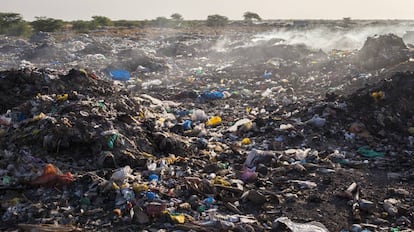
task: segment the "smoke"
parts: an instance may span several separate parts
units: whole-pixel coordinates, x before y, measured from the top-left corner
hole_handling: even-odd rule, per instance
[[[397,24],[397,25],[367,26],[361,26],[349,29],[343,28],[322,26],[314,29],[281,29],[258,34],[253,37],[252,42],[257,43],[264,41],[268,41],[272,39],[283,39],[283,44],[304,44],[310,48],[315,49],[321,49],[325,51],[329,51],[333,49],[348,50],[360,49],[368,37],[377,35],[393,33],[402,38],[407,31],[414,31],[414,25]],[[406,43],[412,41],[405,41]]]

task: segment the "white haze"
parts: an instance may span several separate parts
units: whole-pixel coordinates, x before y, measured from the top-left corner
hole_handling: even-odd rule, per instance
[[[334,28],[320,27],[313,29],[290,29],[288,30],[284,29],[276,30],[269,32],[258,34],[251,40],[254,42],[267,41],[273,39],[283,39],[285,44],[304,44],[310,48],[315,49],[321,49],[325,51],[329,51],[333,49],[344,50],[352,50],[361,48],[368,37],[372,36],[392,33],[402,38],[406,31],[414,31],[414,25],[388,25],[386,26],[376,26],[360,27],[353,29]],[[413,43],[414,41],[403,41],[406,43]]]

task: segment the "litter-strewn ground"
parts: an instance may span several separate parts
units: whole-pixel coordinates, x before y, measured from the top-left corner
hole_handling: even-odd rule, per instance
[[[367,38],[361,49],[324,51],[301,44],[291,44],[275,39],[252,42],[257,33],[233,29],[226,32],[170,32],[162,36],[153,31],[150,38],[140,34],[125,36],[113,34],[95,34],[56,39],[51,34],[38,34],[28,41],[1,39],[2,67],[9,67],[0,72],[0,166],[1,231],[134,231],[138,230],[197,231],[411,231],[414,221],[413,179],[414,147],[414,70],[411,50],[401,38],[391,33]]]

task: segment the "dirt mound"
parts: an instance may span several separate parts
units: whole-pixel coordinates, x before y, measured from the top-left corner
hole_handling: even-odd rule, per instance
[[[407,47],[404,42],[403,39],[393,34],[386,34],[372,37],[368,37],[363,46],[356,56],[354,61],[362,67],[369,70],[375,69],[379,69],[385,67],[391,66],[408,60],[409,57]]]

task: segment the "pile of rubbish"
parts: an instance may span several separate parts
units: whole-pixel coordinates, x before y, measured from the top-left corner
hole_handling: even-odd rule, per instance
[[[1,231],[410,231],[414,223],[414,72],[394,72],[391,74],[381,69],[414,66],[404,58],[401,63],[383,64],[368,73],[367,70],[352,64],[353,57],[368,53],[365,49],[348,53],[315,51],[302,45],[274,45],[273,43],[260,43],[257,48],[234,48],[228,57],[219,51],[204,58],[206,50],[217,48],[216,37],[182,34],[153,41],[138,40],[137,43],[153,44],[158,52],[146,52],[125,48],[125,59],[111,60],[105,65],[66,68],[69,64],[53,68],[38,68],[33,64],[0,72],[0,216],[2,217]],[[85,41],[100,41],[96,46],[103,46],[106,37],[79,36]],[[206,48],[202,41],[209,41],[215,48]],[[54,41],[47,36],[32,39]],[[261,56],[267,45],[273,49]],[[376,63],[385,57],[373,57]],[[243,57],[242,50],[251,51]]]
[[[358,53],[356,57],[357,62],[361,63],[361,66],[369,70],[372,69],[376,69],[388,66],[396,65],[409,59],[409,54],[408,49],[403,40],[403,39],[393,34],[388,34],[386,35],[381,35],[372,37],[368,37],[364,45]]]

